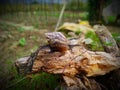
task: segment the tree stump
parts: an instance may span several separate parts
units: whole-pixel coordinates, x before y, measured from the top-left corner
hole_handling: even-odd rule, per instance
[[[62,75],[65,82],[66,83],[60,86],[63,88],[65,89],[63,90],[100,90],[104,89],[109,90],[111,84],[112,85],[117,80],[115,79],[120,78],[120,74],[118,68],[119,70],[120,64],[120,51],[115,41],[112,37],[109,31],[103,26],[95,26],[94,29],[103,44],[106,43],[112,43],[112,45],[111,46],[107,46],[103,45],[105,51],[104,52],[98,51],[91,51],[86,49],[84,45],[85,44],[80,44],[79,42],[74,45],[72,45],[69,43],[71,39],[70,40],[67,40],[63,34],[59,32],[56,34],[55,33],[57,32],[49,33],[49,35],[53,34],[52,38],[47,37],[49,44],[44,46],[40,46],[37,51],[36,51],[30,56],[22,58],[16,61],[15,64],[19,73],[23,74],[38,73],[42,71],[43,72],[45,72],[53,74],[58,74]],[[118,85],[116,90],[119,90],[120,88],[119,84],[120,80],[119,79]],[[65,38],[62,39],[58,39],[59,35],[60,35]],[[108,83],[108,80],[113,80],[114,82]],[[64,47],[65,48],[67,49],[61,50],[59,49]],[[80,39],[75,39],[76,41],[81,39],[79,38]],[[107,75],[109,76],[108,78],[105,76]],[[53,41],[49,41],[50,39]],[[67,42],[68,41],[68,43],[64,43]],[[54,37],[54,40],[51,39],[53,39]],[[106,78],[102,78],[105,77],[106,77]],[[105,81],[105,85],[104,83]]]

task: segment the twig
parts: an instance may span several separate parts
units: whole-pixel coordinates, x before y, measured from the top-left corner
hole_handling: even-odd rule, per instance
[[[60,24],[63,14],[67,4],[67,1],[65,1],[62,9],[59,17],[54,31],[58,31],[57,30]]]

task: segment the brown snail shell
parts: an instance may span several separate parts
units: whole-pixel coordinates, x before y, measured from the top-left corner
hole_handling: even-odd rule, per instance
[[[68,42],[67,38],[60,32],[51,32],[49,33],[45,33],[45,35],[48,40],[48,42],[50,46],[52,51],[56,51],[63,52],[67,51],[69,49]]]

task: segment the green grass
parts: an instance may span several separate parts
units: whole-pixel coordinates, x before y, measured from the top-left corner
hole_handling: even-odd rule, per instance
[[[54,90],[57,86],[58,85],[60,84],[60,80],[59,82],[60,76],[56,75],[54,75],[48,74],[43,72],[43,73],[32,75],[30,77],[17,75],[14,77],[14,80],[8,81],[7,84],[6,89],[11,90],[37,90],[35,89],[44,90]]]

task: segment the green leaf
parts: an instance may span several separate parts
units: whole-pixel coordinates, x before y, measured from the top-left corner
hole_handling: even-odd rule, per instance
[[[25,38],[21,38],[19,41],[19,45],[24,46],[25,46],[26,43],[26,39]]]

